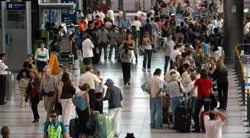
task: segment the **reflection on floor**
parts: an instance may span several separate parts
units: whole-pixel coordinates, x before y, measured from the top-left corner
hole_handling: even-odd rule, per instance
[[[120,138],[124,138],[127,133],[134,133],[136,138],[170,138],[174,137],[179,138],[200,138],[205,137],[205,133],[178,133],[175,131],[167,128],[159,129],[150,129],[150,124],[149,99],[148,95],[141,90],[140,86],[147,78],[151,77],[153,72],[155,68],[163,68],[164,64],[164,55],[161,51],[153,54],[151,71],[142,72],[142,57],[139,57],[139,62],[132,65],[132,77],[130,86],[123,86],[121,67],[114,59],[105,61],[102,58],[100,63],[94,67],[99,69],[104,80],[110,78],[114,80],[115,84],[119,86],[122,90],[124,97],[123,106],[121,114],[121,121],[120,119],[121,129]],[[20,108],[20,96],[19,91],[16,85],[14,100],[9,102],[5,105],[0,107],[0,127],[5,125],[9,126],[11,130],[11,134],[13,138],[35,138],[42,137],[43,133],[43,123],[45,120],[45,111],[43,107],[43,100],[39,105],[39,111],[41,118],[40,122],[36,124],[32,124],[31,122],[33,118],[31,110],[29,107],[24,108]],[[239,89],[236,87],[235,78],[232,67],[229,67],[229,76],[230,84],[229,93],[228,110],[226,111],[228,118],[223,128],[223,132],[224,138],[246,138],[245,129],[242,122],[242,119],[245,119],[245,113],[241,111],[246,110],[244,106],[239,106],[238,97],[238,93]],[[107,112],[107,103],[106,101],[104,107],[105,112]]]

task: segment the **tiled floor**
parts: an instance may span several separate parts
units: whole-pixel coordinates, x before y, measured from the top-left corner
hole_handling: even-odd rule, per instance
[[[151,77],[153,72],[155,68],[163,68],[164,62],[163,53],[159,52],[153,55],[152,62],[152,67],[151,72],[142,72],[142,58],[141,56],[137,64],[134,63],[132,67],[132,77],[130,86],[123,86],[121,68],[114,60],[108,61],[101,60],[101,63],[95,66],[98,70],[99,69],[104,79],[110,78],[114,80],[115,84],[119,86],[122,89],[124,97],[123,106],[121,114],[121,121],[120,119],[121,131],[120,138],[124,138],[126,135],[126,133],[134,133],[136,138],[173,138],[171,137],[180,138],[202,138],[205,136],[204,133],[178,133],[172,130],[166,128],[160,129],[151,129],[149,125],[150,121],[149,110],[149,99],[148,95],[141,90],[140,86],[147,78]],[[20,108],[20,98],[19,91],[16,85],[15,93],[13,101],[9,101],[6,105],[0,107],[0,127],[6,125],[10,127],[12,136],[14,138],[38,138],[42,137],[43,131],[42,133],[43,123],[45,120],[45,112],[43,106],[43,100],[39,105],[39,111],[41,118],[40,122],[37,124],[32,124],[31,122],[33,118],[31,110],[29,107],[24,108]],[[242,119],[245,119],[245,113],[246,107],[242,106],[239,106],[238,97],[239,88],[237,86],[235,80],[235,75],[231,66],[229,69],[229,81],[230,79],[228,109],[226,112],[228,118],[223,128],[223,132],[224,138],[246,138],[247,136],[245,132],[248,128],[244,128]],[[107,102],[105,102],[105,109],[103,110],[107,111]]]

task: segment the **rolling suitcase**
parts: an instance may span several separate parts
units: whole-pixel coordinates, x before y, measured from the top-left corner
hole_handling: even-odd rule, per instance
[[[192,109],[189,107],[181,105],[182,106],[178,106],[176,109],[174,120],[174,125],[175,129],[179,132],[183,132],[186,133],[190,132],[191,118],[192,113]]]
[[[77,138],[79,137],[79,133],[78,129],[79,131],[78,127],[79,119],[78,118],[74,118],[70,120],[69,129],[69,131],[70,137]]]

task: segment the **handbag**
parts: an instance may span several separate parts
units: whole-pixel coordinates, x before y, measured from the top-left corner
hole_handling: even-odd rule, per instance
[[[145,50],[143,46],[141,46],[141,48],[139,50],[139,55],[142,56],[144,55]]]
[[[88,106],[88,105],[84,98],[82,97],[84,96],[79,96],[75,95],[72,99],[73,104],[82,111],[86,109]]]

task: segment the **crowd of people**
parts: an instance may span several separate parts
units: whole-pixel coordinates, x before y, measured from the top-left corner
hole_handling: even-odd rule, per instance
[[[113,10],[109,8],[106,15],[100,10],[79,14],[79,22],[80,32],[78,37],[75,33],[70,34],[69,43],[70,53],[74,55],[74,60],[78,60],[82,59],[85,69],[84,74],[80,76],[79,85],[77,87],[73,84],[75,78],[68,70],[67,66],[63,65],[60,70],[58,58],[60,52],[57,42],[51,44],[51,49],[46,48],[45,43],[41,43],[34,56],[32,54],[27,56],[27,60],[23,64],[23,68],[18,74],[17,78],[21,96],[21,103],[20,105],[23,109],[30,102],[34,117],[33,123],[39,122],[40,118],[37,107],[42,98],[44,101],[44,107],[47,112],[45,130],[44,128],[45,136],[56,135],[61,134],[54,131],[54,127],[60,128],[60,131],[65,132],[65,126],[69,126],[71,114],[74,110],[74,106],[72,102],[74,95],[82,96],[88,102],[88,108],[82,111],[76,107],[76,111],[80,120],[80,137],[86,137],[86,123],[92,111],[96,111],[103,112],[103,100],[109,100],[109,115],[114,116],[115,136],[119,136],[119,117],[121,105],[123,98],[121,90],[115,86],[112,79],[108,79],[104,82],[99,71],[93,68],[103,56],[103,60],[116,60],[121,63],[124,85],[130,85],[131,73],[131,64],[135,62],[137,65],[139,56],[143,56],[142,71],[150,71],[152,67],[151,62],[152,54],[162,48],[165,56],[161,58],[166,62],[163,71],[157,66],[153,77],[149,79],[145,85],[145,91],[149,93],[150,99],[150,104],[151,128],[160,128],[168,122],[168,118],[174,121],[176,107],[180,106],[184,99],[188,98],[192,109],[192,116],[194,121],[193,132],[201,132],[199,118],[202,106],[204,106],[205,115],[213,116],[210,121],[221,116],[220,123],[224,122],[225,116],[214,108],[222,110],[227,110],[228,83],[227,74],[227,69],[223,62],[223,54],[220,49],[224,49],[223,42],[223,35],[222,31],[223,25],[223,0],[200,1],[196,0],[192,1],[170,0],[167,3],[162,0],[157,0],[151,10],[146,13],[139,9],[136,16],[132,20],[120,9],[118,9],[118,16],[115,17]],[[213,92],[213,82],[217,84],[218,90],[219,107],[213,107],[204,101],[204,97]],[[163,106],[162,101],[167,95],[170,99],[169,106]],[[209,119],[205,118],[205,130],[213,130],[207,126]],[[59,114],[61,114],[63,124],[57,123]],[[1,95],[0,104],[6,104]],[[9,68],[5,65],[0,64],[4,68],[3,72]],[[172,117],[168,117],[170,109],[172,110]],[[79,87],[80,91],[76,94],[75,88]],[[54,108],[61,110],[61,113],[55,112]],[[104,84],[108,87],[105,93]],[[4,55],[0,55],[0,59],[3,60]],[[164,79],[160,78],[161,74],[164,74]],[[59,40],[57,36],[52,40]],[[163,83],[168,86],[163,88]],[[58,107],[58,102],[61,107]]]

